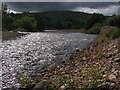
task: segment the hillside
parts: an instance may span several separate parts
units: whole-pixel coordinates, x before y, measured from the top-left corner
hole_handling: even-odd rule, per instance
[[[82,12],[78,12],[64,11],[49,11],[47,12],[43,12],[42,14],[45,20],[46,24],[47,27],[52,29],[53,28],[59,28],[57,29],[66,28],[68,29],[75,28],[73,29],[78,28],[84,27],[86,22],[88,19],[90,15],[91,14],[87,14]]]
[[[88,19],[91,15],[92,14],[89,14],[81,12],[64,11],[48,11],[44,12],[36,13],[31,13],[17,14],[12,14],[10,15],[16,19],[18,19],[23,16],[25,15],[23,14],[36,15],[41,15],[44,20],[46,27],[46,29],[76,29],[81,28],[85,26]]]

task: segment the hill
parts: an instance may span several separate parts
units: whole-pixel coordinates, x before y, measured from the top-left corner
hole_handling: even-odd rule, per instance
[[[84,27],[89,17],[90,16],[92,15],[84,13],[83,12],[79,12],[65,11],[48,11],[46,12],[42,12],[41,14],[43,15],[46,25],[48,28],[49,29],[55,29],[53,28],[60,29],[64,29],[62,28],[67,29],[75,29]]]
[[[86,24],[87,21],[91,15],[92,14],[89,14],[81,12],[64,11],[45,11],[47,12],[32,13],[27,13],[27,12],[23,14],[13,14],[10,15],[16,19],[18,19],[23,16],[24,16],[24,14],[35,15],[41,15],[43,19],[46,26],[46,29],[74,29],[83,28]]]

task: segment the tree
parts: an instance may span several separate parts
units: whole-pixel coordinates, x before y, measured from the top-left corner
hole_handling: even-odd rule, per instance
[[[6,4],[2,3],[2,8],[1,6],[2,10],[2,14],[6,14],[7,13],[7,9],[8,9]]]
[[[8,9],[6,4],[2,3],[1,5],[2,5],[1,9],[2,7],[2,25],[3,31],[6,30],[12,30],[13,27],[12,27],[11,23],[13,22],[13,18],[8,14],[10,13],[7,13],[7,11]]]
[[[12,30],[13,28],[12,24],[13,20],[13,19],[10,15],[6,14],[5,13],[2,17],[2,25],[3,31],[6,30]]]
[[[87,29],[91,28],[94,24],[98,23],[102,23],[105,18],[106,17],[102,14],[94,13],[93,14],[89,19],[87,23],[86,28]]]
[[[35,19],[34,18],[25,16],[26,17],[21,17],[23,18],[17,20],[12,24],[16,27],[14,28],[22,28],[26,30],[31,32],[36,31],[38,31],[36,29],[37,23]]]
[[[37,27],[38,31],[43,31],[45,28],[45,23],[43,17],[39,14],[35,14],[34,17],[37,22]]]
[[[108,25],[113,26],[115,26],[120,27],[120,16],[113,16],[107,20]]]

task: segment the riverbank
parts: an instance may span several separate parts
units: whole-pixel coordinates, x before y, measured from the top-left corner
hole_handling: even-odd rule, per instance
[[[2,40],[6,40],[15,39],[24,35],[29,34],[27,33],[23,33],[17,32],[13,32],[5,31],[7,32],[2,32],[2,35],[1,33],[0,38],[2,38]]]
[[[120,54],[118,49],[119,47],[119,38],[117,39],[112,39],[108,38],[103,34],[101,33],[105,32],[102,30],[93,44],[93,47],[89,47],[81,51],[78,49],[77,48],[75,53],[71,55],[70,60],[70,62],[63,60],[61,66],[52,67],[48,68],[43,68],[39,73],[38,72],[36,77],[32,78],[27,77],[27,76],[20,79],[21,87],[22,88],[29,88],[30,90],[34,90],[37,88],[52,89],[56,89],[63,90],[70,88],[70,89],[75,88],[87,88],[85,89],[92,88],[90,89],[95,88],[103,89],[103,88],[111,90],[116,89],[118,90],[120,87],[120,70],[119,72],[120,64],[120,57],[119,59]],[[110,29],[112,29],[111,27]]]

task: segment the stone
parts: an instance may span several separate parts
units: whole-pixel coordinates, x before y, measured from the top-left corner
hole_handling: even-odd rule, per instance
[[[82,61],[86,61],[87,60],[85,56],[84,58],[83,56]]]
[[[114,61],[116,62],[120,62],[120,58],[115,58]]]
[[[108,75],[103,75],[103,79],[104,78]]]
[[[65,74],[67,73],[63,71],[62,73],[61,71],[61,74]]]
[[[117,70],[113,72],[115,73],[113,74],[118,75],[119,71]]]
[[[63,85],[57,90],[66,90],[66,84],[64,85]]]
[[[34,86],[33,90],[41,90],[39,89],[43,90],[45,90],[43,89],[47,90],[47,88],[50,84],[50,82],[46,80],[40,82]]]
[[[117,77],[113,74],[112,74],[108,76],[109,80],[114,81],[116,78]]]
[[[73,72],[76,73],[80,71],[78,69]]]
[[[60,66],[57,66],[57,69],[60,69]]]
[[[62,60],[61,63],[64,64],[67,62],[64,60]]]
[[[64,68],[60,68],[60,71],[64,70]]]
[[[76,52],[79,52],[81,50],[78,48],[76,48]]]
[[[107,83],[103,83],[99,85],[98,86],[98,87],[100,90],[109,88],[109,85]]]
[[[45,74],[44,77],[50,77],[52,75],[50,74]]]

